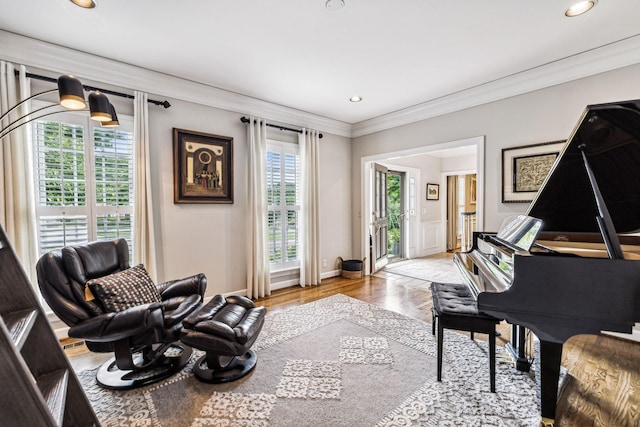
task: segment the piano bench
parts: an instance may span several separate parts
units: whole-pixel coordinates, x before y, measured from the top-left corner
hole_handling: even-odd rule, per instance
[[[443,332],[445,328],[470,332],[472,340],[475,332],[487,334],[489,338],[490,382],[490,391],[495,393],[495,356],[496,326],[501,320],[478,312],[476,299],[466,284],[450,284],[431,282],[431,290],[433,302],[432,315],[432,334],[435,334],[437,325],[437,381],[441,381],[442,373],[443,345]]]

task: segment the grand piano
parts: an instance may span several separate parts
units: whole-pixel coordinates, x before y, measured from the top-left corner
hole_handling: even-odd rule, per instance
[[[454,254],[454,260],[477,298],[478,310],[518,326],[520,333],[526,328],[534,333],[540,340],[541,413],[543,418],[554,419],[557,398],[562,346],[567,339],[578,334],[601,334],[604,330],[630,334],[635,322],[640,322],[640,237],[632,235],[640,230],[640,100],[588,106],[525,214],[506,221],[497,233],[474,233],[473,244],[469,251]]]

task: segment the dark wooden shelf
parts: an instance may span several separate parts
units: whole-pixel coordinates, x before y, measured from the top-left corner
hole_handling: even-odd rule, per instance
[[[38,387],[40,390],[52,416],[58,425],[62,426],[63,424],[66,399],[66,394],[69,375],[69,371],[66,369],[60,369],[60,370],[40,376],[36,380]]]
[[[35,322],[37,315],[37,311],[34,309],[28,309],[6,314],[3,317],[4,321],[9,332],[12,340],[17,349],[20,350],[27,338]]]
[[[18,260],[0,224],[0,291],[4,297],[0,299],[0,383],[0,413],[3,419],[14,427],[25,427],[100,426],[99,422],[73,370],[40,305],[38,297]]]

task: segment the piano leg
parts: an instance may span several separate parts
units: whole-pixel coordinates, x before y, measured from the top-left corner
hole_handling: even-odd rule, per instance
[[[540,374],[541,382],[541,413],[543,418],[547,418],[553,420],[555,415],[558,391],[558,386],[563,344],[540,340],[540,364],[541,370]]]
[[[523,372],[529,372],[531,364],[525,353],[526,345],[526,328],[520,325],[512,324],[511,339],[506,348],[515,362],[516,370]]]

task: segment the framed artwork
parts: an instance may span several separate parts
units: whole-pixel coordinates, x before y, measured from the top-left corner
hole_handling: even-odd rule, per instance
[[[555,141],[545,143],[502,149],[502,203],[520,203],[531,202],[535,197],[539,188],[540,188],[563,148],[565,141]]]
[[[233,203],[233,138],[174,128],[173,133],[174,163],[174,203]]]
[[[426,192],[426,200],[439,200],[439,184],[433,184],[427,183]]]
[[[476,192],[477,180],[476,176],[475,174],[471,176],[470,181],[470,194],[469,196],[470,204],[476,204],[476,198],[477,190]]]

